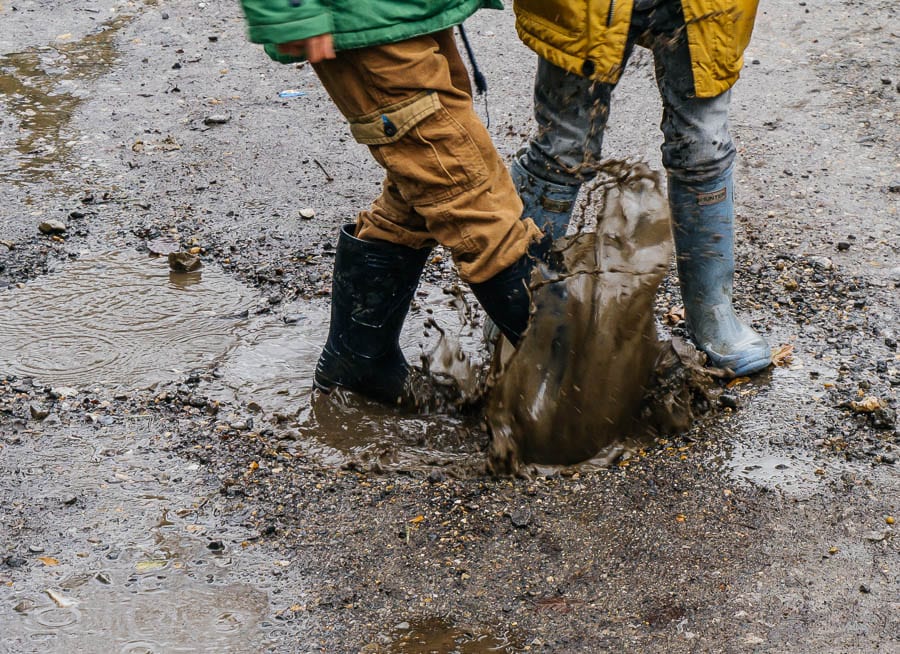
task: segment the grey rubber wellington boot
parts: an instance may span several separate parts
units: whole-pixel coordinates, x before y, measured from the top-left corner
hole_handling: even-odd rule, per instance
[[[522,218],[530,217],[545,235],[541,242],[531,247],[531,255],[546,261],[553,241],[565,235],[572,216],[581,185],[568,185],[551,182],[529,172],[517,158],[510,167],[510,173],[520,198],[524,204]]]
[[[752,374],[771,364],[771,351],[765,339],[737,317],[732,304],[734,261],[734,209],[732,173],[730,169],[719,178],[700,184],[690,184],[668,177],[668,189],[677,259],[677,266],[687,325],[697,346],[706,353],[715,367],[731,370],[737,376]]]

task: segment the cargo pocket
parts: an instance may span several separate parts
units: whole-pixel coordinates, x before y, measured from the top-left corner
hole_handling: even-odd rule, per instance
[[[358,142],[369,146],[375,158],[388,172],[404,200],[411,206],[425,206],[446,201],[478,185],[487,179],[487,165],[477,145],[468,131],[441,103],[437,93],[424,91],[409,99],[364,116],[349,119],[351,132]]]

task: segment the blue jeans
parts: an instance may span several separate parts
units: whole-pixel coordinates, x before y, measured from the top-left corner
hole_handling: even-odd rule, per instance
[[[634,10],[623,67],[636,43],[653,51],[656,79],[663,105],[662,129],[664,142],[661,148],[663,164],[671,177],[689,183],[699,183],[718,178],[728,170],[735,157],[735,148],[729,132],[728,113],[731,91],[712,98],[694,98],[694,85],[681,5],[678,0],[662,0],[659,5],[647,11]],[[538,130],[519,160],[525,169],[536,176],[554,183],[576,185],[591,179],[597,174],[602,156],[603,134],[608,121],[611,95],[615,85],[597,82],[566,71],[540,58],[535,83],[534,108]]]

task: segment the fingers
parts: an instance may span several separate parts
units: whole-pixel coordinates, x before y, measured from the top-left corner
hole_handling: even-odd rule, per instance
[[[310,38],[283,43],[276,46],[279,53],[283,55],[300,58],[306,57],[312,63],[317,63],[326,59],[334,59],[336,55],[334,49],[332,36],[328,33]]]
[[[330,34],[325,34],[319,36],[313,37],[307,40],[307,59],[312,63],[317,63],[323,60],[336,58],[333,46],[333,41]]]

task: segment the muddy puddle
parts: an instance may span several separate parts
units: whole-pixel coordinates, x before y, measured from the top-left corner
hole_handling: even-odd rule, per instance
[[[6,182],[21,185],[47,180],[59,166],[70,169],[78,168],[79,163],[71,154],[79,136],[70,132],[68,126],[76,111],[89,94],[89,83],[112,70],[117,56],[114,40],[118,32],[131,21],[132,17],[120,16],[108,22],[97,32],[73,42],[71,34],[61,33],[54,44],[0,56],[0,105],[14,127],[5,126],[0,133],[0,174]]]
[[[42,384],[54,387],[92,388],[100,385],[137,390],[182,377],[187,370],[208,366],[235,342],[236,334],[252,297],[246,288],[210,266],[191,274],[171,273],[165,259],[124,251],[85,255],[65,267],[63,271],[43,277],[0,296],[0,373],[33,379]]]
[[[433,618],[411,623],[401,623],[395,627],[391,644],[378,650],[387,654],[421,654],[434,652],[444,654],[487,654],[492,653],[509,654],[522,651],[522,645],[501,631],[494,633],[483,628],[466,628],[441,618]]]
[[[127,552],[100,569],[74,575],[38,592],[19,594],[3,603],[12,604],[15,617],[5,619],[4,638],[6,649],[0,644],[0,651],[24,654],[28,652],[103,654],[160,654],[196,652],[220,653],[230,651],[263,652],[261,624],[269,609],[266,594],[246,584],[215,584],[202,579],[202,574],[218,564],[211,561],[202,543],[191,544],[183,541],[176,546],[159,546],[151,552]]]
[[[284,308],[290,322],[268,317],[249,326],[241,340],[217,368],[217,379],[199,389],[213,400],[245,403],[256,408],[259,421],[277,424],[279,436],[293,439],[296,447],[330,465],[345,465],[354,461],[361,466],[389,469],[419,469],[436,465],[482,465],[480,454],[487,442],[480,415],[468,415],[455,411],[418,414],[403,413],[338,389],[327,396],[313,392],[312,381],[316,363],[327,336],[330,312],[327,302],[308,302]],[[473,326],[458,298],[431,284],[421,284],[401,334],[401,346],[408,361],[417,366],[426,355],[433,371],[451,373],[464,380],[484,366],[486,353],[480,328]],[[441,352],[453,352],[456,356],[441,356]]]
[[[720,433],[723,451],[713,463],[727,477],[739,483],[752,485],[794,499],[803,500],[820,493],[825,485],[848,474],[860,478],[877,476],[880,472],[864,464],[830,456],[816,456],[816,442],[805,442],[802,448],[793,446],[797,435],[806,425],[798,420],[794,407],[801,405],[819,405],[823,410],[827,387],[838,379],[838,371],[815,361],[805,361],[802,354],[795,354],[790,364],[762,373],[752,381],[730,389],[742,405],[739,410],[709,428]],[[751,402],[748,398],[761,394]]]
[[[0,575],[0,652],[7,654],[83,653],[90,654],[165,654],[179,652],[263,652],[270,609],[266,578],[252,574],[253,562],[244,557],[244,568],[238,571],[233,561],[235,542],[246,536],[241,530],[207,522],[202,510],[211,494],[198,479],[198,465],[172,457],[159,449],[163,430],[146,415],[119,415],[112,426],[86,430],[73,425],[61,434],[45,435],[40,427],[25,433],[17,449],[3,451],[10,465],[6,469],[27,505],[24,513],[16,514],[21,499],[6,508],[24,524],[11,525],[17,538],[3,554],[7,562]]]

